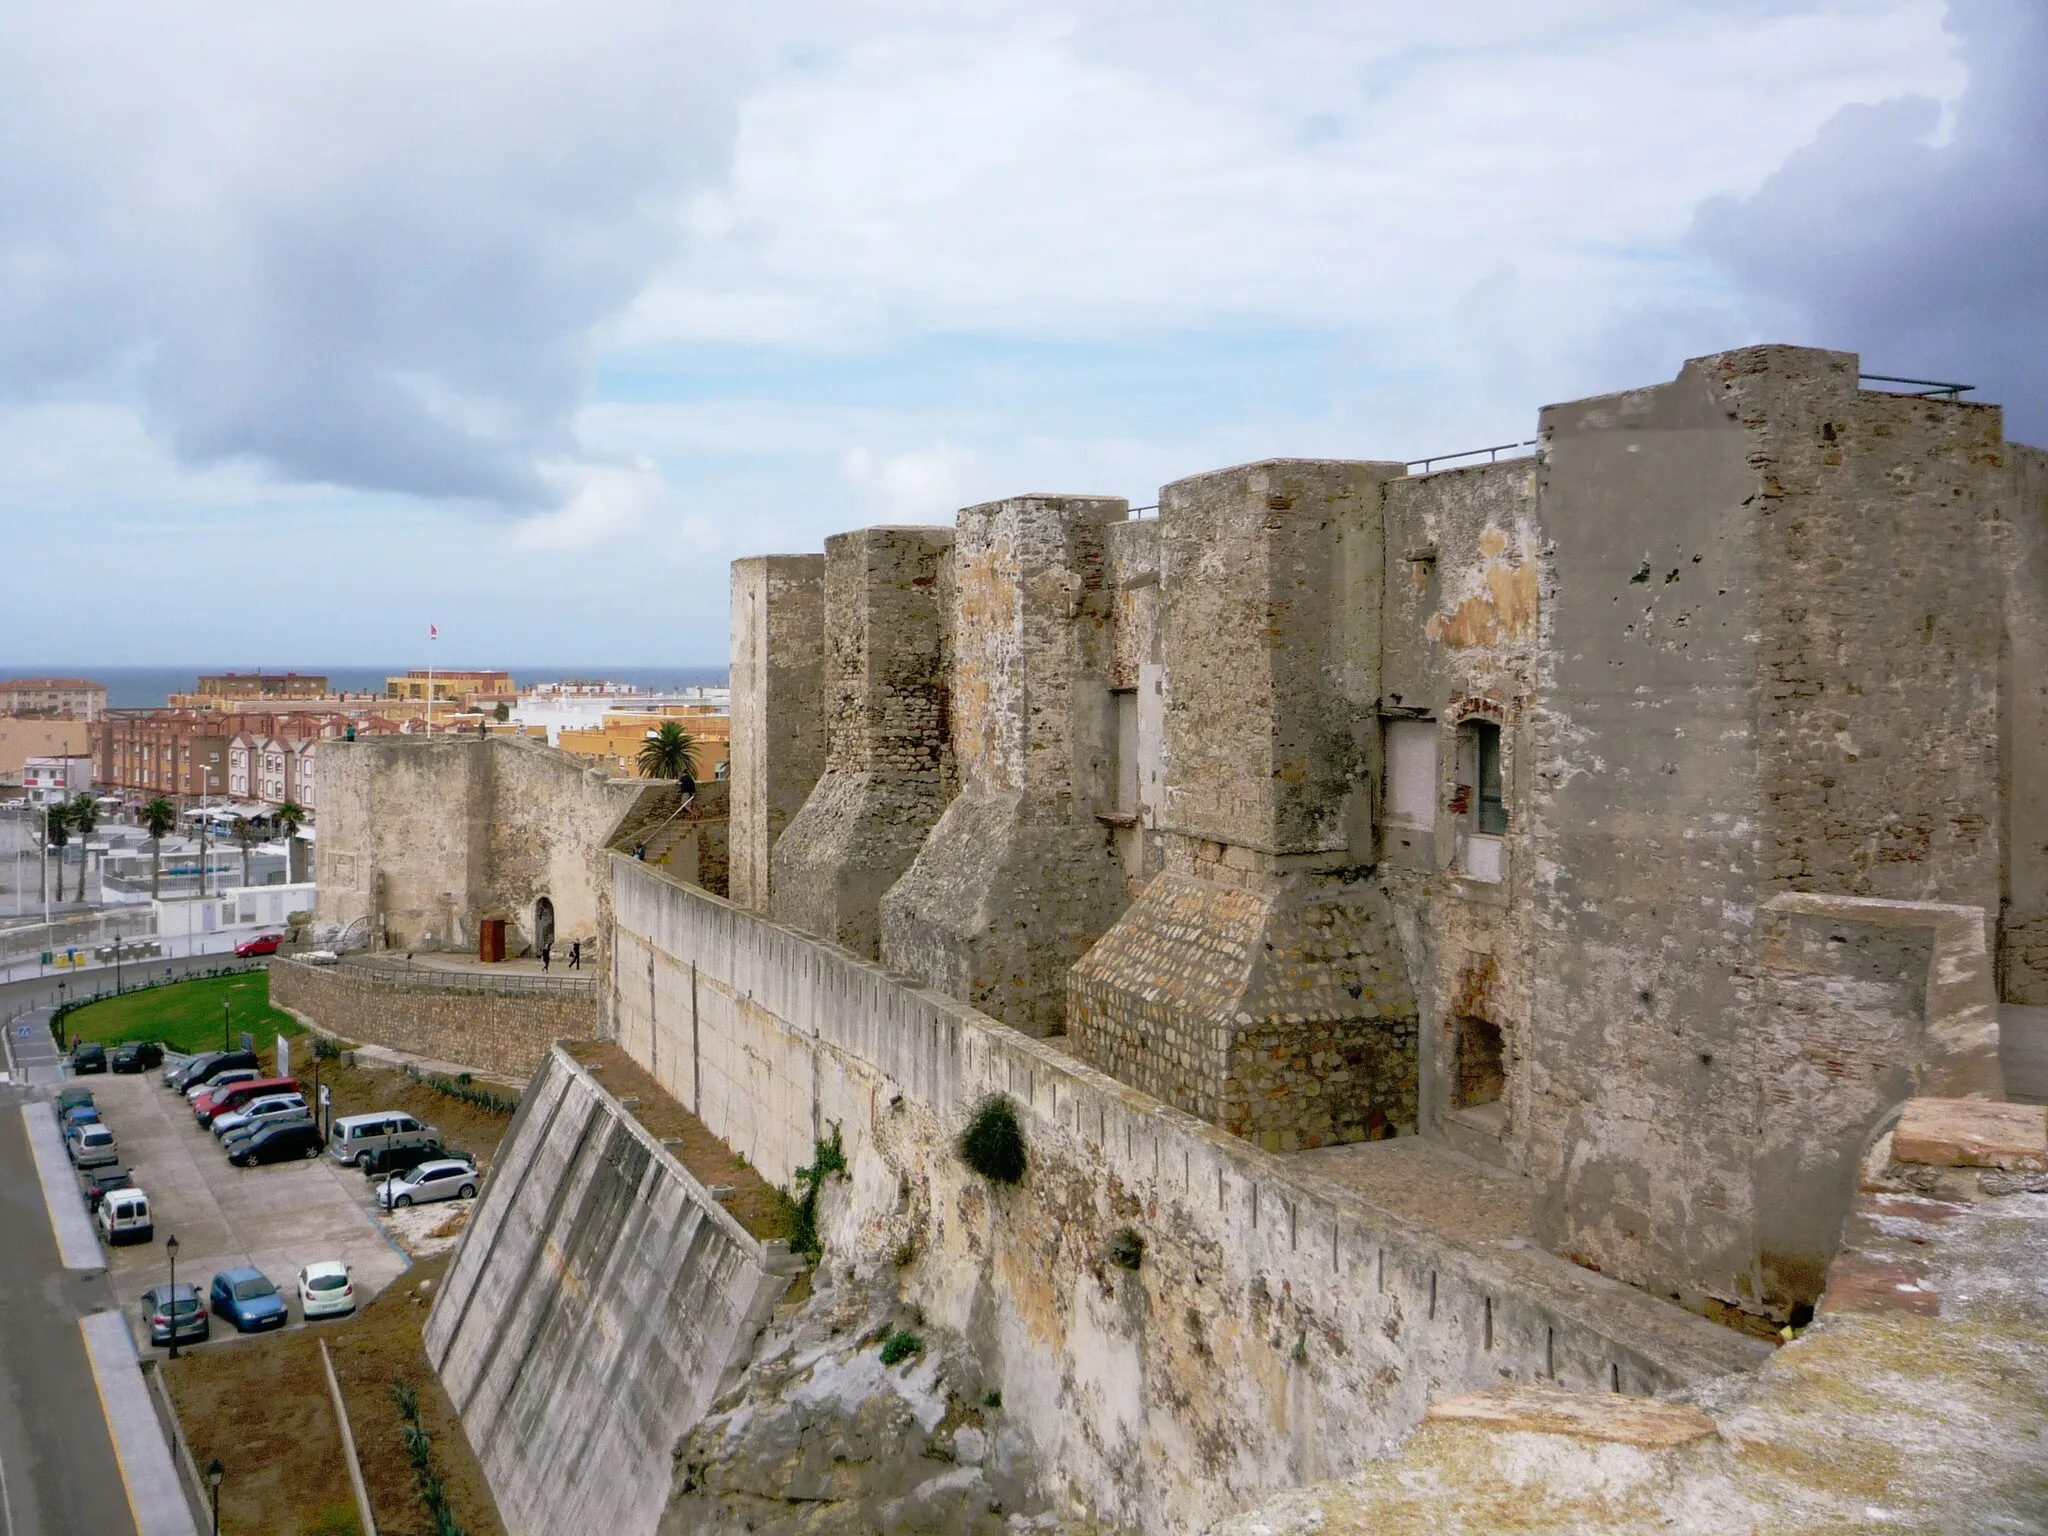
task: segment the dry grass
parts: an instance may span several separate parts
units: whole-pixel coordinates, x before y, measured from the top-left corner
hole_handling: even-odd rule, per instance
[[[652,1136],[671,1144],[668,1149],[705,1186],[730,1186],[735,1192],[724,1204],[751,1234],[765,1241],[789,1236],[789,1217],[784,1198],[753,1167],[722,1142],[615,1043],[585,1041],[564,1043],[571,1054],[586,1067],[602,1067],[598,1080],[617,1099],[638,1098],[639,1104],[627,1110]]]
[[[486,1167],[510,1124],[510,1116],[493,1113],[441,1093],[422,1082],[413,1082],[400,1071],[363,1065],[350,1066],[347,1059],[314,1063],[307,1048],[295,1050],[294,1072],[310,1096],[315,1090],[315,1081],[332,1089],[334,1117],[384,1110],[401,1109],[442,1130],[444,1146],[475,1153],[480,1167]]]
[[[343,1389],[377,1524],[382,1536],[431,1536],[431,1524],[415,1495],[390,1382],[401,1374],[418,1394],[422,1421],[434,1438],[435,1462],[455,1510],[471,1536],[503,1536],[487,1487],[420,1344],[429,1299],[421,1294],[422,1282],[438,1283],[446,1259],[418,1263],[354,1317],[196,1350],[162,1366],[195,1460],[201,1466],[216,1455],[229,1470],[221,1489],[223,1536],[322,1536],[357,1529],[341,1443],[318,1353],[318,1340],[326,1339]]]

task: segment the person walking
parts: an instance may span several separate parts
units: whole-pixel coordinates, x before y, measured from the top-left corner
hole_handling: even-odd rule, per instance
[[[543,971],[546,974],[550,969],[550,952],[551,946],[543,945],[540,949],[539,954]]]
[[[568,969],[580,969],[581,956],[580,951],[580,940],[574,940],[570,947]]]

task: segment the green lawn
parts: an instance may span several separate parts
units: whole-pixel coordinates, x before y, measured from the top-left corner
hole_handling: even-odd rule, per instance
[[[224,1001],[227,1007],[231,1036],[246,1030],[255,1036],[259,1049],[273,1043],[275,1034],[301,1035],[304,1029],[288,1014],[269,1005],[267,971],[257,970],[235,975],[180,982],[107,999],[70,1012],[63,1022],[70,1037],[110,1045],[128,1041],[159,1040],[175,1051],[192,1052],[221,1048]]]

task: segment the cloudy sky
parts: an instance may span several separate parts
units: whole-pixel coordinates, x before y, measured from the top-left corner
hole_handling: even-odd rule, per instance
[[[1272,453],[1404,458],[1528,436],[1541,403],[1668,377],[1684,356],[1769,338],[1858,349],[1872,371],[1967,379],[2009,403],[2012,435],[2048,441],[2048,36],[2037,0],[1016,0],[813,0],[751,9],[678,0],[359,0],[353,4],[9,0],[0,23],[0,663],[421,664],[431,618],[440,664],[722,663],[727,562],[870,521],[947,520],[960,504],[1035,489],[1153,498],[1162,480]]]

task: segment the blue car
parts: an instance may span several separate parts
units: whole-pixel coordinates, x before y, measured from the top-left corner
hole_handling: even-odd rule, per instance
[[[91,1123],[100,1123],[101,1118],[95,1106],[89,1103],[74,1106],[66,1111],[64,1118],[64,1129],[68,1131],[73,1126]]]
[[[238,1331],[246,1333],[285,1326],[289,1316],[287,1303],[275,1286],[261,1271],[252,1267],[240,1267],[214,1275],[210,1292],[210,1300],[214,1314],[232,1322]]]

